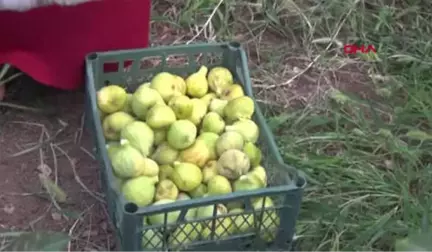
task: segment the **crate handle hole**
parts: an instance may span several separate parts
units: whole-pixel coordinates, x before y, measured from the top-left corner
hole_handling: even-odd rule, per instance
[[[230,42],[229,45],[230,48],[236,50],[238,50],[241,46],[242,45],[238,42]]]
[[[88,55],[88,59],[91,60],[96,60],[98,56],[96,53],[92,53]]]
[[[138,210],[138,206],[134,203],[127,203],[124,207],[125,212],[130,213],[128,214],[133,214],[137,212]]]

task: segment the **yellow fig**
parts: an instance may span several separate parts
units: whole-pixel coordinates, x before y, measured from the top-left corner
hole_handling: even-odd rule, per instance
[[[187,89],[185,80],[180,76],[176,75],[174,75],[175,77],[175,84],[178,92],[182,95],[186,95],[186,93]]]
[[[160,104],[156,104],[149,110],[146,116],[146,121],[149,126],[154,129],[158,129],[167,127],[169,126],[176,121],[176,117],[174,112],[169,106]]]
[[[233,122],[240,119],[251,119],[254,112],[255,107],[254,102],[250,97],[246,96],[242,96],[229,101],[227,105],[224,108],[224,116],[229,122]]]
[[[194,99],[191,99],[193,106],[192,114],[189,116],[188,120],[189,120],[197,126],[199,125],[206,114],[207,112],[207,108],[202,100],[196,98],[192,98]]]
[[[201,66],[198,71],[190,75],[186,80],[187,94],[192,97],[196,98],[200,98],[207,94],[208,90],[208,84],[206,76],[209,69],[205,66]]]
[[[124,106],[126,102],[127,98],[127,94],[124,88],[121,87],[117,85],[109,85],[101,88],[97,93],[97,104],[99,109],[105,113],[109,114],[120,111]]]
[[[212,99],[217,97],[215,93],[207,93],[207,94],[200,98],[207,106],[207,107],[209,106]]]
[[[207,146],[205,142],[201,140],[196,140],[194,144],[188,148],[180,152],[180,161],[194,164],[198,166],[199,167],[203,167],[209,159],[209,154],[210,154]]]
[[[168,179],[164,179],[164,180],[159,181],[156,187],[155,200],[156,201],[158,201],[164,199],[176,200],[178,196],[179,192],[179,191],[176,185],[172,181]]]
[[[214,176],[208,181],[207,186],[208,195],[220,195],[232,193],[232,189],[230,181],[225,177],[220,175],[215,175],[217,176]]]
[[[176,76],[170,73],[166,72],[161,72],[157,74],[152,78],[150,87],[158,92],[166,103],[174,96],[183,94],[181,92],[181,91],[178,86],[178,76]]]
[[[209,160],[202,169],[203,177],[203,183],[207,184],[210,179],[217,175],[218,175],[217,166],[217,161],[213,160]]]
[[[219,96],[219,98],[224,100],[228,100],[228,101],[239,97],[244,96],[243,88],[241,85],[237,84],[232,84],[234,85],[230,85],[224,88]]]
[[[222,154],[218,160],[217,164],[218,174],[219,174],[229,179],[233,180],[237,179],[241,176],[246,174],[250,169],[250,161],[246,154],[239,150],[235,149],[230,149],[222,153]]]
[[[124,112],[120,111],[111,114],[105,117],[104,121],[102,123],[103,132],[106,139],[111,140],[120,140],[120,134],[122,129],[127,125],[135,120],[132,116]]]
[[[175,162],[174,164],[174,168],[173,172],[171,176],[171,179],[181,191],[188,192],[192,191],[202,183],[202,173],[200,168],[194,164],[190,163],[182,162]]]
[[[227,68],[221,67],[213,67],[209,72],[207,77],[208,81],[209,88],[214,92],[219,95],[225,87],[226,87],[233,84],[233,76],[231,72]]]
[[[215,112],[219,114],[220,116],[224,116],[224,109],[227,104],[228,104],[228,100],[222,100],[217,98],[213,98],[210,103],[209,106],[208,110],[212,112]]]
[[[199,139],[204,141],[206,144],[210,154],[209,155],[209,160],[216,160],[218,156],[217,157],[216,148],[217,140],[219,139],[219,135],[215,134],[217,133],[209,132],[203,132],[197,137],[197,141]]]
[[[191,116],[193,109],[193,104],[190,98],[184,95],[181,95],[172,97],[168,104],[171,107],[175,114],[177,119],[186,119]]]

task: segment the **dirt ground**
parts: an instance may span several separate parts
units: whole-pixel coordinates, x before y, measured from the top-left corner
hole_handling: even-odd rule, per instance
[[[73,238],[73,242],[69,245],[68,250],[83,251],[115,250],[115,244],[106,209],[100,187],[98,166],[92,153],[92,144],[91,139],[82,124],[84,92],[67,92],[55,91],[39,86],[29,92],[37,92],[40,99],[30,99],[28,103],[33,104],[39,103],[43,107],[57,108],[55,115],[49,115],[13,109],[2,109],[0,113],[0,174],[4,177],[0,181],[0,230],[47,230],[68,232]],[[50,178],[57,183],[67,194],[67,203],[59,203],[53,202],[42,186],[38,176],[41,172],[50,173]],[[25,98],[27,94],[11,94],[13,87],[7,93],[7,101],[13,102],[16,97]]]

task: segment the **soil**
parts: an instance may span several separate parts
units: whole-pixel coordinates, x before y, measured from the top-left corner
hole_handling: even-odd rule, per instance
[[[6,102],[22,103],[43,108],[56,108],[56,114],[45,114],[12,109],[2,110],[0,114],[0,173],[3,178],[0,182],[0,230],[32,231],[30,230],[60,231],[68,233],[74,238],[67,250],[84,251],[114,250],[116,245],[101,192],[98,166],[92,153],[93,145],[88,133],[83,127],[82,123],[84,96],[84,92],[63,92],[32,83],[27,78],[26,83],[29,92],[39,99],[28,99],[30,95],[22,92],[13,93],[20,84],[15,85],[7,90]],[[65,203],[54,204],[46,190],[42,187],[38,175],[42,172],[51,172],[49,177],[59,185],[67,194],[67,199]],[[47,142],[41,146],[42,141]],[[23,97],[28,100],[23,102]]]

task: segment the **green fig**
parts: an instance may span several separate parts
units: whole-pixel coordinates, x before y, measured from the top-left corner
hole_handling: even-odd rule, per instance
[[[233,217],[233,224],[231,227],[231,233],[244,233],[249,231],[253,229],[254,227],[254,217],[252,213],[248,213],[248,214],[244,213],[244,210],[240,208],[234,208],[229,211],[229,214],[238,214],[234,216]]]
[[[179,155],[179,151],[170,146],[167,142],[163,142],[165,143],[160,144],[153,153],[151,158],[159,164],[162,165],[169,165],[173,163],[177,159]]]
[[[257,166],[261,163],[262,157],[262,153],[260,149],[255,145],[251,142],[246,142],[243,148],[243,152],[249,157],[251,164],[252,167],[256,167]]]
[[[142,155],[146,157],[149,155],[154,142],[154,134],[152,130],[146,123],[139,121],[133,121],[124,127],[121,131],[121,139],[127,139],[132,146],[140,151]]]
[[[145,85],[140,85],[134,93],[132,97],[132,101],[131,104],[134,115],[136,115],[139,119],[144,120],[146,119],[146,115],[149,109],[155,105],[158,104],[165,104],[163,99],[159,93],[155,90]]]
[[[239,119],[239,120],[235,122],[231,125],[226,126],[225,129],[227,131],[236,131],[241,134],[246,142],[256,143],[258,139],[259,135],[259,129],[256,123],[253,121],[249,119]]]
[[[274,203],[270,197],[265,198],[259,198],[258,200],[254,200],[253,207],[256,211],[257,216],[261,215],[262,210],[267,210],[262,214],[260,235],[265,241],[270,242],[274,240],[278,231],[280,224],[280,219],[276,211],[267,209],[274,207]]]
[[[134,203],[139,207],[143,207],[151,204],[152,203],[155,191],[155,185],[158,181],[157,177],[140,176],[133,178],[127,180],[123,183],[122,190],[124,196],[127,201]]]
[[[208,91],[208,82],[206,76],[208,72],[208,68],[205,66],[201,66],[198,71],[190,75],[186,80],[187,93],[190,97],[199,98],[203,97]]]
[[[171,176],[173,172],[173,167],[170,165],[161,165],[159,168],[159,175],[158,173],[159,179],[160,181],[165,179],[169,179]]]
[[[218,139],[216,143],[216,152],[218,156],[220,156],[226,151],[232,149],[242,150],[244,145],[244,141],[243,136],[239,133],[235,131],[227,131],[229,132],[224,132]]]
[[[127,94],[124,88],[121,87],[117,85],[109,85],[101,88],[97,93],[97,104],[99,109],[105,113],[110,114],[122,110],[127,100]]]
[[[246,96],[242,96],[231,100],[230,100],[224,109],[224,116],[229,122],[233,122],[240,119],[251,119],[254,112],[255,106],[254,102],[250,97]]]
[[[217,164],[218,174],[219,174],[229,179],[235,180],[244,175],[250,170],[250,161],[246,154],[239,150],[235,149],[230,149],[222,153],[222,154],[218,160]]]
[[[191,121],[187,120],[178,120],[173,123],[169,128],[168,132],[167,133],[167,142],[174,148],[178,150],[182,150],[187,148],[191,146],[195,141],[197,133],[197,129],[196,127]]]
[[[193,104],[190,98],[184,95],[178,95],[180,96],[176,96],[172,97],[168,104],[173,110],[175,114],[177,119],[186,119],[190,117],[192,113],[193,109]]]
[[[192,198],[199,198],[204,196],[207,192],[207,186],[204,184],[200,184],[200,185],[191,191],[189,193]]]
[[[106,144],[107,154],[108,152],[108,157],[109,157],[111,161],[112,159],[115,154],[120,148],[121,146],[119,142],[111,141],[113,142],[109,142]]]
[[[111,140],[120,140],[120,134],[123,128],[127,125],[135,120],[132,116],[124,112],[120,111],[111,114],[105,117],[104,121],[102,123],[103,132],[106,139]]]
[[[202,229],[202,226],[198,223],[186,223],[178,225],[178,226],[169,237],[168,239],[168,243],[170,247],[171,248],[176,250],[173,251],[184,251],[188,249],[188,245],[192,242],[198,240],[199,237]]]
[[[148,112],[146,116],[146,121],[149,126],[154,129],[158,129],[167,127],[169,126],[176,121],[176,117],[174,112],[169,106],[160,104],[156,104],[158,105],[153,106]]]
[[[148,229],[143,231],[142,243],[141,243],[143,248],[147,249],[145,250],[155,251],[161,249],[163,245],[163,236],[161,232],[155,231],[152,229]]]
[[[222,90],[226,87],[233,84],[233,76],[231,72],[227,68],[221,67],[213,67],[209,72],[207,77],[208,81],[209,88],[213,91],[218,95],[221,94]]]
[[[256,190],[262,188],[264,188],[266,185],[261,179],[258,174],[253,172],[250,172],[246,174],[241,176],[235,181],[234,180],[233,187],[234,191],[241,191]]]
[[[157,146],[159,145],[166,140],[166,138],[167,132],[169,127],[165,128],[155,129],[153,129],[154,135],[154,145]]]
[[[212,132],[218,134],[222,133],[225,127],[225,123],[221,116],[215,112],[209,112],[204,116],[201,127],[201,132]]]
[[[133,114],[132,105],[132,100],[133,94],[127,93],[127,98],[125,103],[121,111],[125,112],[132,115]]]

